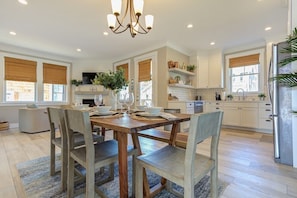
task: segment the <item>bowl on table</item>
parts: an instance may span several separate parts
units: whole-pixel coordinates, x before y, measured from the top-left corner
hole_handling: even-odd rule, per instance
[[[111,107],[112,106],[99,106],[97,108],[96,106],[96,110],[99,112],[97,113],[105,113],[110,111]]]
[[[144,105],[139,105],[135,107],[138,109],[136,110],[145,111],[146,106]]]
[[[156,115],[160,114],[161,110],[164,108],[162,107],[147,107],[146,106],[145,111],[149,113],[149,114]]]

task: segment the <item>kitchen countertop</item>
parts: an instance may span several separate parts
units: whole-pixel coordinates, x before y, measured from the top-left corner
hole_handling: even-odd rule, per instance
[[[216,102],[231,103],[256,103],[254,102],[259,103],[270,103],[270,101],[268,100],[263,100],[265,101],[259,100],[233,100],[229,101],[225,100],[226,101],[220,100],[219,101],[213,100],[169,100],[168,103],[178,103],[193,102],[197,101],[210,102]]]

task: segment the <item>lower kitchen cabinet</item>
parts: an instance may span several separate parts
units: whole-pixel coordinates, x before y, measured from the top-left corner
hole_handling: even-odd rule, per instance
[[[225,103],[223,107],[225,121],[223,118],[223,124],[226,125],[237,126],[251,128],[258,128],[258,104],[256,103],[249,103],[245,102],[241,103],[239,102],[236,102],[232,103]]]
[[[240,122],[241,118],[240,120],[241,115],[240,117],[240,112],[238,108],[236,107],[229,106],[225,106],[222,108],[224,112],[222,124],[225,125],[236,126],[240,126],[241,123]]]
[[[270,117],[272,113],[272,105],[269,103],[259,103],[259,128],[262,129],[270,131],[272,133],[273,126],[273,122],[270,118]]]

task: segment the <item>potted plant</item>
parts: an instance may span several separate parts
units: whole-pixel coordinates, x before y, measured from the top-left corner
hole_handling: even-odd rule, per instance
[[[179,82],[181,78],[180,76],[175,76],[175,79],[176,83],[180,83]]]
[[[111,71],[107,73],[102,72],[97,74],[93,80],[92,79],[92,84],[97,85],[101,85],[106,89],[108,89],[113,91],[116,93],[117,93],[122,89],[128,86],[128,81],[125,79],[124,74],[124,70],[122,69],[120,69],[114,72]]]
[[[112,90],[111,91],[111,99],[110,103],[112,107],[112,110],[117,110],[117,93],[124,88],[128,86],[128,81],[125,79],[124,74],[124,70],[122,69],[120,69],[114,72],[111,71],[107,73],[98,73],[92,81],[92,84],[97,85],[101,85],[106,89]]]
[[[196,66],[194,65],[187,65],[187,71],[193,72],[195,70]]]
[[[230,102],[233,98],[233,95],[232,94],[228,94],[227,97],[227,98]]]
[[[72,79],[71,82],[72,85],[78,86],[82,84],[82,81],[80,80]]]
[[[258,94],[259,99],[263,101],[265,99],[266,95],[263,93],[259,93],[261,94]]]

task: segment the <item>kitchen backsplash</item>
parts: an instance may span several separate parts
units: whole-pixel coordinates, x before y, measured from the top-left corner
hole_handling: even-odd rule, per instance
[[[216,92],[222,96],[222,92],[226,90],[218,88],[210,89],[188,89],[176,87],[171,87],[168,89],[169,91],[168,95],[170,92],[172,96],[176,96],[177,97],[179,101],[191,100],[195,100],[196,96],[201,96],[201,98],[202,100],[213,101],[215,100],[215,94]],[[256,101],[260,99],[256,96],[250,96],[246,97],[246,100],[251,101]],[[237,97],[235,94],[234,97]],[[226,95],[228,94],[227,92]]]

